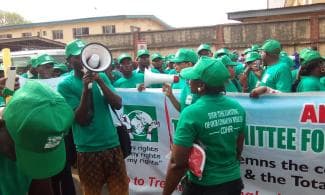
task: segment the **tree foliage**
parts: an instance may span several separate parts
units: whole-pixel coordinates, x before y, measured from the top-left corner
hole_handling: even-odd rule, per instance
[[[30,23],[30,21],[25,20],[25,18],[17,13],[4,11],[0,10],[0,26],[13,25],[21,24]]]

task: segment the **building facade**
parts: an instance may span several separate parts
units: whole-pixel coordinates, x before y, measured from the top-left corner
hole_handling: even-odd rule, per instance
[[[170,26],[162,21],[158,18],[152,15],[122,15],[118,16],[112,16],[98,17],[69,20],[49,22],[35,23],[17,25],[5,26],[0,27],[0,39],[20,38],[31,37],[35,36],[61,42],[66,43],[74,39],[79,36],[107,34],[124,33],[136,31],[166,30],[171,28]]]
[[[185,28],[181,28],[166,30],[128,33],[109,35],[92,35],[79,37],[89,42],[100,42],[108,46],[112,51],[114,58],[124,51],[134,55],[137,49],[136,44],[138,39],[146,41],[148,49],[152,52],[159,52],[164,55],[176,52],[178,48],[183,47],[196,49],[202,43],[208,43],[212,45],[215,50],[222,47],[226,47],[241,52],[253,44],[261,44],[267,39],[273,38],[278,40],[282,43],[284,50],[291,54],[296,51],[300,51],[303,48],[313,46],[318,48],[322,55],[325,55],[325,3],[321,4],[317,4],[303,6],[276,8],[272,9],[247,11],[228,13],[228,18],[234,20],[241,21],[241,23],[233,24],[223,24],[212,26]]]

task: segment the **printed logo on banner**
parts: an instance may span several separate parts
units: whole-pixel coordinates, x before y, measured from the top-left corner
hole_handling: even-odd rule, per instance
[[[127,117],[130,124],[129,124],[131,128],[131,138],[133,141],[150,142],[158,142],[158,129],[157,129],[160,125],[160,124],[157,120],[156,110],[155,107],[151,106],[126,105],[125,105],[124,106],[124,113]]]

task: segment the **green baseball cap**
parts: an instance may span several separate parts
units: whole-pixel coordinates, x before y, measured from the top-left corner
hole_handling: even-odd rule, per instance
[[[128,59],[132,60],[131,54],[130,56],[128,53],[122,53],[118,58],[118,64],[121,64],[124,59]]]
[[[323,59],[319,52],[314,50],[308,49],[309,50],[305,50],[301,51],[299,56],[300,60],[301,66],[305,66],[309,64],[308,63],[314,60],[321,59]]]
[[[35,56],[30,56],[30,58],[27,63],[27,65],[31,65],[31,67],[35,68],[36,67],[37,55],[33,55]]]
[[[218,50],[217,50],[214,55],[215,58],[217,58],[223,55],[229,55],[230,53],[230,51],[226,48],[222,48]]]
[[[250,48],[248,48],[244,50],[244,55],[246,55],[250,52],[252,52],[252,49]]]
[[[260,45],[258,44],[253,44],[251,47],[251,51],[258,52],[260,49]]]
[[[221,60],[220,61],[226,66],[237,66],[237,63],[231,60],[230,57],[226,56],[228,55],[224,55],[219,58],[217,58]]]
[[[165,57],[167,58],[165,58],[167,63],[171,62],[172,59],[176,57],[175,56],[174,54],[170,54]]]
[[[197,50],[197,54],[199,54],[200,51],[203,50],[207,50],[211,52],[211,46],[208,44],[204,43],[200,45]]]
[[[64,140],[64,135],[68,133],[68,131],[72,124],[74,117],[74,112],[61,95],[54,91],[48,86],[37,81],[27,81],[26,84],[16,91],[4,111],[3,118],[9,133],[14,142],[16,153],[17,165],[20,170],[28,176],[34,179],[39,179],[48,178],[58,173],[64,168],[66,161],[66,156]]]
[[[192,62],[190,63],[194,64],[196,63],[198,59],[198,55],[196,53],[193,49],[181,48],[180,48],[175,55],[175,57],[170,61],[175,63],[188,62]]]
[[[233,61],[237,61],[239,57],[237,52],[231,52],[229,55],[230,59]]]
[[[151,56],[151,61],[153,61],[158,58],[163,59],[163,56],[159,53],[153,53]]]
[[[150,54],[148,50],[146,49],[141,49],[137,51],[137,58],[141,57],[142,55],[146,55],[150,56]]]
[[[199,61],[193,67],[185,68],[181,71],[180,75],[185,79],[190,80],[195,80],[199,79],[201,80],[209,86],[213,87],[224,86],[225,82],[230,78],[230,75],[227,69],[221,61],[213,58],[212,58],[204,56],[199,59]]]
[[[51,56],[47,54],[41,54],[37,56],[35,62],[35,66],[32,66],[36,68],[37,67],[42,65],[51,63],[53,64],[55,63],[55,59]]]
[[[72,56],[76,56],[80,55],[82,50],[85,46],[86,45],[85,42],[79,39],[75,39],[77,40],[74,40],[68,43],[65,48],[65,52],[66,58],[69,58],[72,54]]]
[[[62,71],[63,72],[68,72],[68,68],[65,64],[61,63],[57,64],[55,64],[53,68],[56,69],[58,69]]]
[[[261,46],[261,50],[266,52],[268,53],[279,54],[281,52],[282,48],[280,42],[274,39],[269,39],[264,42],[262,48]]]
[[[257,52],[254,51],[250,52],[246,55],[245,59],[245,63],[249,62],[253,62],[257,60],[260,60],[261,59],[261,55]]]

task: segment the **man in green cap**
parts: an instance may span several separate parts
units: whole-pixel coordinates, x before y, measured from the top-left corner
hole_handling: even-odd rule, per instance
[[[54,69],[53,69],[55,62],[54,58],[47,54],[41,54],[37,56],[35,65],[37,73],[38,73],[38,79],[47,79],[52,78],[53,72]]]
[[[170,54],[166,56],[166,67],[165,71],[169,73],[167,74],[177,74],[176,69],[175,71],[174,64],[176,63],[172,62],[172,60],[175,56],[174,54]]]
[[[197,50],[197,55],[198,53],[199,57],[204,56],[212,57],[213,55],[211,50],[211,46],[208,44],[204,43],[200,45]]]
[[[319,52],[314,50],[308,49],[309,50],[304,50],[299,54],[301,65],[298,76],[298,80],[294,83],[293,87],[293,91],[301,92],[316,91],[325,91],[320,81],[320,79],[322,75],[322,69],[321,71],[323,64],[323,60]]]
[[[36,81],[29,81],[21,88],[15,92],[3,113],[0,120],[0,170],[1,174],[0,181],[0,190],[1,194],[26,194],[29,190],[29,194],[53,194],[49,178],[58,173],[64,168],[66,160],[65,146],[63,137],[67,132],[73,121],[73,112],[62,96],[54,91],[49,87]]]
[[[36,62],[37,56],[31,56],[28,62],[27,63],[27,67],[29,67],[29,70],[25,73],[21,75],[23,78],[32,79],[37,79],[38,77],[38,72],[36,70]]]
[[[59,77],[63,75],[68,72],[68,68],[65,64],[61,63],[57,64],[55,64],[53,70],[54,68],[52,77],[54,78]]]
[[[224,85],[230,77],[229,71],[225,67],[219,60],[207,57],[201,57],[194,67],[186,68],[181,71],[181,76],[189,80],[191,92],[201,96],[194,104],[187,107],[181,112],[177,128],[174,135],[172,153],[167,172],[163,195],[171,195],[184,175],[186,174],[186,178],[182,195],[197,195],[201,194],[210,195],[220,194],[225,195],[240,195],[243,188],[243,184],[241,178],[240,163],[244,140],[244,133],[246,126],[246,116],[245,111],[239,103],[232,99],[224,95],[225,89]],[[199,142],[202,147],[203,145],[206,156],[205,166],[202,171],[202,178],[189,170],[189,158],[193,145]],[[225,123],[220,121],[228,121]]]
[[[256,88],[259,81],[259,79],[261,76],[261,67],[260,69],[261,63],[261,57],[259,53],[257,52],[250,52],[246,55],[245,62],[245,67],[246,67],[242,74],[241,74],[239,78],[241,83],[242,87],[244,93],[250,92],[255,88]]]
[[[150,54],[148,50],[146,49],[141,49],[137,51],[137,60],[138,66],[136,70],[133,70],[137,73],[144,73],[145,69],[151,70],[149,69],[151,69],[150,64]]]
[[[168,84],[163,85],[163,91],[168,98],[169,98],[173,105],[179,112],[185,108],[187,106],[195,102],[198,98],[197,94],[192,94],[190,91],[189,85],[187,84],[186,79],[185,79],[181,77],[178,83],[175,83],[171,85],[173,86],[166,85]],[[177,51],[177,52],[175,56],[171,61],[175,63],[175,69],[179,75],[180,71],[185,68],[194,66],[198,59],[198,57],[195,51],[191,49],[181,48]],[[177,100],[172,91],[172,89],[181,89],[180,101]]]
[[[260,84],[262,86],[266,86],[279,91],[284,92],[291,92],[291,87],[292,83],[291,72],[288,66],[280,61],[279,56],[282,49],[281,45],[279,41],[272,39],[268,39],[270,40],[266,40],[261,48],[261,53],[263,64],[266,68],[263,73],[262,76]]]
[[[140,84],[144,82],[144,75],[141,73],[137,73],[133,71],[132,57],[127,53],[122,53],[118,58],[118,62],[120,65],[120,69],[122,73],[123,76],[120,78],[115,82],[114,83],[114,87],[119,88],[136,88],[138,84]]]
[[[126,172],[126,168],[118,137],[116,128],[115,128],[109,108],[109,106],[113,109],[120,109],[122,100],[115,92],[114,88],[107,77],[104,73],[84,72],[81,57],[81,52],[85,44],[80,40],[74,40],[66,45],[66,54],[67,62],[74,68],[74,74],[68,75],[58,86],[58,90],[66,100],[75,113],[75,119],[72,126],[74,141],[76,145],[78,169],[80,181],[85,195],[95,195],[100,194],[105,183],[107,183],[109,194],[115,194],[124,195],[128,194],[128,178]],[[92,84],[91,88],[89,84]]]
[[[165,74],[166,73],[163,68],[163,58],[161,54],[159,53],[154,53],[151,55],[151,59],[153,67],[151,70],[152,72]]]
[[[222,48],[218,50],[214,53],[214,58],[218,58],[223,56],[224,55],[228,55],[229,57],[230,51],[226,48]]]

